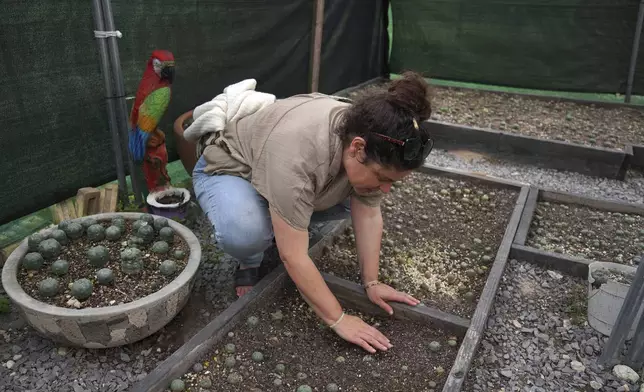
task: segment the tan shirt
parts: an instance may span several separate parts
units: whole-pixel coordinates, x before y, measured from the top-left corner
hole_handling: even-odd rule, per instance
[[[307,230],[312,212],[327,209],[340,203],[352,194],[367,205],[378,206],[382,197],[379,191],[366,196],[356,195],[342,167],[342,142],[334,131],[343,112],[351,104],[320,94],[303,94],[280,100],[256,113],[229,124],[217,142],[210,142],[203,152],[207,165],[205,171],[211,174],[224,174],[237,175],[250,180],[255,189],[268,201],[270,209],[293,227],[300,230]],[[244,159],[235,159],[230,155],[230,150]]]

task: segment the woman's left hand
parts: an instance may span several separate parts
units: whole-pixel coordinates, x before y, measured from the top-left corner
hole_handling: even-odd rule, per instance
[[[419,305],[420,301],[408,294],[398,291],[391,287],[383,283],[379,283],[366,289],[367,294],[370,300],[375,304],[379,306],[392,316],[393,312],[393,308],[385,301],[391,301],[404,303],[413,306]]]

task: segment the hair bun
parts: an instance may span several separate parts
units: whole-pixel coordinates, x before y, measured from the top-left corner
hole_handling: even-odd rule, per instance
[[[431,100],[429,84],[425,80],[420,74],[413,72],[405,72],[400,79],[392,81],[387,91],[387,101],[394,106],[410,111],[418,118],[422,121],[429,119],[431,115]]]

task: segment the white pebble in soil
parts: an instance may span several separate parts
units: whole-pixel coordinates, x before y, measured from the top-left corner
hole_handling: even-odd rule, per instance
[[[609,392],[638,391],[637,373],[631,373],[622,367],[614,368],[602,368],[596,364],[607,338],[597,332],[585,322],[587,294],[585,280],[558,273],[554,274],[544,269],[525,262],[510,260],[501,281],[487,327],[462,392],[476,392],[497,390],[542,392],[559,391],[586,391],[599,390]]]
[[[615,180],[588,176],[573,172],[568,172],[542,168],[531,165],[518,163],[496,157],[493,161],[486,159],[482,156],[477,158],[477,154],[467,154],[476,158],[470,159],[439,149],[434,149],[428,157],[425,163],[437,166],[460,170],[481,172],[494,176],[522,182],[545,188],[585,195],[591,197],[605,198],[638,203],[644,203],[644,176],[636,172],[629,172],[626,181]]]

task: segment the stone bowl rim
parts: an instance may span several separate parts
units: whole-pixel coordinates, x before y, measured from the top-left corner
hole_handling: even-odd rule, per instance
[[[199,241],[193,232],[185,226],[175,221],[166,218],[170,226],[187,244],[190,252],[188,260],[182,272],[173,280],[158,291],[125,304],[83,309],[71,309],[48,304],[40,301],[28,295],[18,282],[17,275],[20,261],[28,251],[28,237],[23,240],[7,259],[2,270],[2,284],[8,296],[19,306],[38,314],[43,314],[60,317],[87,318],[100,319],[113,316],[126,314],[132,311],[164,300],[190,282],[197,272],[201,258],[201,247]],[[129,220],[136,220],[147,213],[123,212],[105,213],[77,218],[71,220],[79,222],[89,219],[95,219],[100,222],[118,217],[122,217]],[[58,228],[55,226],[41,230],[37,233],[48,233]]]

